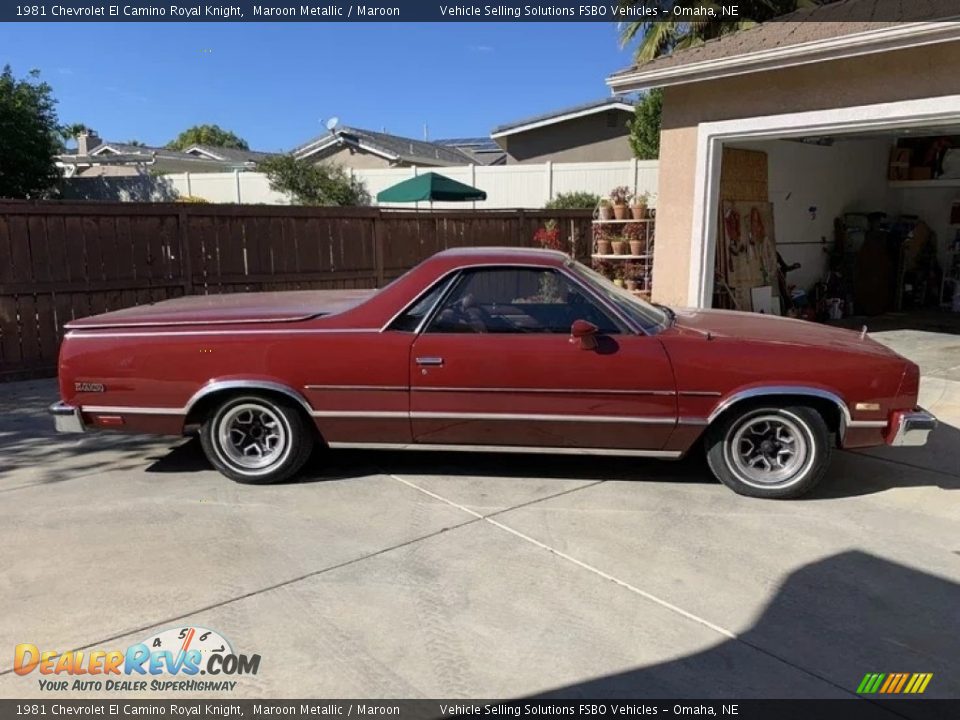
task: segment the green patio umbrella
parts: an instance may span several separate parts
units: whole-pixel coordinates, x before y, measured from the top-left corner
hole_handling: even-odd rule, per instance
[[[376,197],[379,202],[391,202],[395,203],[429,201],[464,201],[485,200],[487,196],[485,192],[473,187],[433,172],[429,172],[398,183],[378,193]]]

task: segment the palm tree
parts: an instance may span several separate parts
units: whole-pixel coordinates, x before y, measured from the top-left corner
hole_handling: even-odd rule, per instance
[[[625,47],[639,37],[640,41],[635,53],[635,61],[639,63],[649,61],[675,50],[681,50],[721,36],[751,27],[759,23],[801,8],[811,7],[833,0],[740,0],[739,5],[739,15],[736,19],[724,18],[721,14],[720,4],[711,0],[661,0],[655,4],[661,16],[673,16],[673,8],[683,8],[691,13],[676,16],[692,18],[688,20],[673,20],[625,22],[619,23],[621,46]],[[638,0],[620,0],[621,7],[631,7],[638,4]],[[693,14],[698,9],[713,10],[714,16]],[[650,2],[643,2],[644,6],[651,7]]]
[[[84,123],[73,123],[71,124],[65,125],[60,128],[60,135],[65,142],[76,139],[77,136],[84,133],[89,132],[89,128]]]

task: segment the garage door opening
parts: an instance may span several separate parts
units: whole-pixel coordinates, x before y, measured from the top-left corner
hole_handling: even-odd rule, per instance
[[[716,307],[780,314],[859,328],[865,324],[872,329],[912,328],[960,333],[960,122],[954,125],[808,134],[772,139],[748,139],[723,142],[716,194],[716,230],[714,239],[712,296],[705,303]]]

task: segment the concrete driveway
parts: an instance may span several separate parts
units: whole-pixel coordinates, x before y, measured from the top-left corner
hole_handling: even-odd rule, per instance
[[[302,482],[253,488],[230,482],[207,467],[196,441],[112,436],[55,436],[43,409],[57,394],[52,380],[0,385],[0,608],[0,697],[84,697],[40,691],[37,672],[21,677],[13,672],[13,645],[31,642],[43,650],[123,649],[161,630],[195,625],[219,631],[238,652],[261,655],[259,674],[239,677],[232,693],[197,692],[202,697],[511,697],[542,693],[559,697],[851,697],[867,672],[933,672],[927,697],[960,697],[960,386],[948,357],[958,338],[923,338],[902,330],[886,340],[919,360],[929,372],[921,399],[945,421],[927,448],[837,454],[828,477],[813,498],[788,503],[739,498],[712,480],[699,454],[680,463],[590,458],[335,452],[318,457]]]

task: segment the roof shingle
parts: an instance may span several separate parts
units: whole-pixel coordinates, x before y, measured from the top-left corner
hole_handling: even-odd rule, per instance
[[[344,141],[361,143],[384,153],[409,162],[422,162],[428,164],[460,165],[472,163],[472,157],[456,148],[433,142],[351,127],[339,127],[334,134]],[[320,145],[332,135],[324,134],[313,139],[291,151],[296,155],[304,154],[314,146]]]

